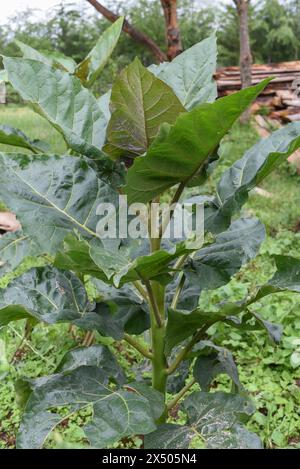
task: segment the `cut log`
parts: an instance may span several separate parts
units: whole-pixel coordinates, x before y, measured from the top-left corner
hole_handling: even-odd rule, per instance
[[[271,76],[275,77],[257,99],[256,103],[250,108],[253,114],[259,113],[262,107],[265,107],[271,118],[284,123],[300,120],[300,61],[294,61],[292,62],[284,62],[276,64],[254,64],[251,69],[252,84],[257,84],[263,79]],[[215,77],[217,84],[219,97],[226,96],[241,89],[241,80],[239,67],[228,67],[222,68],[216,71]]]

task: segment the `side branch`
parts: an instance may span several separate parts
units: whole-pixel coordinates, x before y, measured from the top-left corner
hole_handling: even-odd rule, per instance
[[[212,324],[208,324],[210,325],[206,325],[196,333],[192,339],[185,348],[182,349],[182,350],[177,356],[174,361],[169,367],[167,370],[167,374],[170,375],[174,373],[182,361],[185,359],[196,343],[200,341],[204,336],[206,331]]]
[[[194,377],[187,385],[183,387],[179,393],[167,404],[167,410],[170,411],[182,398],[196,382],[196,380]]]
[[[128,334],[126,332],[124,335],[124,340],[139,352],[146,358],[150,359],[150,361],[153,357],[152,353],[143,346],[140,342],[136,340]]]

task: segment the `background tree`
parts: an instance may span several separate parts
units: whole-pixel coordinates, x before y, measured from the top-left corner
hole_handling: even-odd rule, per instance
[[[123,31],[130,35],[134,40],[140,43],[149,48],[152,52],[157,61],[162,62],[166,60],[166,55],[153,40],[153,39],[148,36],[144,33],[140,31],[135,28],[125,19],[123,26]],[[87,0],[93,7],[107,19],[112,22],[115,22],[120,16],[107,8],[96,0]]]
[[[250,0],[233,0],[237,8],[239,19],[239,26],[240,48],[240,71],[242,86],[244,88],[251,86],[252,82],[252,75],[251,71],[252,61],[252,57],[250,45],[249,30],[249,22],[248,9]],[[250,114],[250,110],[247,110],[243,115],[241,119],[242,122],[245,123],[249,120]]]
[[[255,44],[256,56],[259,61],[266,63],[294,60],[297,58],[298,41],[297,36],[299,26],[292,15],[288,5],[281,4],[278,0],[266,0],[258,5],[253,26],[253,36],[255,40]]]
[[[232,5],[224,5],[224,7],[220,8],[217,13],[218,17],[217,20],[219,25],[218,32],[218,57],[220,65],[224,66],[237,65],[239,62],[240,55],[239,38],[239,20],[236,7]]]
[[[168,47],[167,54],[168,58],[170,61],[182,52],[183,49],[182,46],[180,30],[177,17],[177,0],[161,0],[161,4],[163,9],[165,19],[166,29],[167,49]]]
[[[88,53],[96,39],[95,29],[88,18],[86,18],[82,15],[81,11],[77,9],[75,3],[66,4],[62,2],[57,6],[53,17],[50,22],[51,28],[51,34],[52,44],[55,45],[57,50],[68,56],[71,56],[76,62],[80,62]],[[100,34],[104,29],[102,26]]]

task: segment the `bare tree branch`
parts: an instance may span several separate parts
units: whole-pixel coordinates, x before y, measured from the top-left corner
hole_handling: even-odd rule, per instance
[[[168,60],[166,55],[152,39],[142,32],[133,27],[127,20],[124,20],[123,31],[129,35],[136,41],[146,46],[152,53],[159,63]],[[114,13],[108,9],[96,0],[87,0],[93,7],[107,19],[112,22],[115,22],[120,16]]]
[[[164,14],[166,26],[166,35],[168,51],[167,53],[169,60],[173,59],[183,51],[182,47],[181,36],[177,18],[177,0],[161,0],[161,2]]]

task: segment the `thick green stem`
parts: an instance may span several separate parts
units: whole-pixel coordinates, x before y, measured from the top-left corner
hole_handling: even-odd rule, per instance
[[[165,288],[157,282],[153,281],[145,284],[149,299],[150,306],[151,326],[152,363],[152,388],[163,394],[165,400],[166,396],[167,374],[166,370],[168,366],[164,351],[165,345]],[[161,238],[150,238],[151,252],[159,251],[161,244]],[[157,422],[159,424],[166,422],[167,412],[167,407],[165,411]]]
[[[164,352],[165,344],[165,312],[164,308],[165,296],[165,288],[156,282],[152,282],[152,288],[156,301],[156,302],[161,319],[161,324],[158,324],[153,310],[151,307],[151,328],[152,350],[152,384],[153,388],[163,394],[164,399],[166,395],[167,375],[167,360]],[[164,423],[166,419],[167,408],[157,423]]]
[[[168,364],[165,354],[165,336],[166,332],[165,319],[165,287],[155,281],[150,282],[145,282],[147,292],[149,299],[151,323],[151,334],[152,356],[152,387],[164,395],[164,401],[166,401],[167,373]],[[152,253],[161,249],[161,243],[162,232],[160,228],[158,238],[151,238],[151,217],[149,220],[149,231],[151,250]],[[165,410],[161,417],[158,419],[157,423],[160,424],[165,422],[167,417],[167,408],[165,405]],[[159,203],[159,200],[154,201]]]

